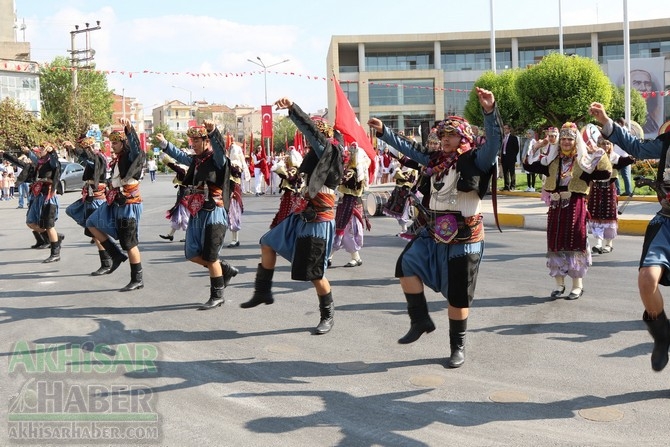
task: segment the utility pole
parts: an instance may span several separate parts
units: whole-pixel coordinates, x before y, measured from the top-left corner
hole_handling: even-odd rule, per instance
[[[90,44],[90,32],[101,29],[100,21],[96,21],[96,26],[91,28],[89,23],[85,23],[86,28],[82,29],[79,29],[79,25],[75,25],[75,30],[71,31],[71,51],[72,85],[73,92],[75,94],[78,86],[77,79],[77,68],[80,68],[79,62],[86,62],[88,63],[81,68],[89,68],[95,54],[95,50],[91,49]],[[86,50],[77,50],[75,44],[75,39],[76,35],[82,33],[86,33]],[[83,57],[77,57],[82,54],[83,52]]]

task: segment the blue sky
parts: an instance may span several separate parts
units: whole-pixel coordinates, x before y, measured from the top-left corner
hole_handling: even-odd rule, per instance
[[[108,75],[110,88],[138,99],[147,110],[168,100],[177,99],[187,102],[190,97],[233,106],[240,103],[259,107],[264,101],[263,69],[247,61],[260,57],[266,65],[290,59],[268,70],[267,79],[268,101],[272,102],[282,96],[288,96],[311,113],[326,107],[326,57],[332,35],[457,32],[462,31],[485,31],[490,29],[489,0],[472,0],[465,2],[423,0],[419,2],[367,2],[344,0],[333,2],[282,0],[206,0],[197,2],[180,0],[15,0],[18,20],[26,22],[25,39],[31,43],[32,59],[40,63],[52,61],[55,56],[67,56],[70,48],[70,32],[77,25],[100,20],[103,29],[90,33],[98,69],[126,72]],[[494,19],[496,30],[558,27],[559,0],[494,0]],[[561,0],[562,26],[623,21],[623,0]],[[630,21],[669,17],[668,0],[628,0],[628,15]],[[234,74],[229,76],[196,77],[186,73],[209,73]],[[85,48],[84,32],[77,37],[77,48]],[[146,70],[160,74],[139,73],[129,77],[127,72],[142,72]],[[18,40],[23,41],[23,33],[19,30]]]

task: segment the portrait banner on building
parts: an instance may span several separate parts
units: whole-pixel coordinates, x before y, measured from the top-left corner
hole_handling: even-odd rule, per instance
[[[630,60],[630,79],[631,89],[637,89],[643,96],[647,105],[647,115],[645,121],[641,123],[644,133],[644,137],[648,139],[654,138],[658,135],[659,129],[664,121],[664,102],[661,94],[664,90],[664,71],[665,59],[662,57],[654,58],[636,58]],[[607,70],[610,79],[618,88],[625,84],[624,60],[609,60]]]

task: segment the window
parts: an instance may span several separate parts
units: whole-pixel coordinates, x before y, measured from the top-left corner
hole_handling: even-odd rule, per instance
[[[370,81],[369,92],[369,105],[374,106],[403,105],[434,104],[435,102],[434,97],[435,93],[433,80],[424,80],[416,79],[414,80],[388,80]]]
[[[359,84],[354,82],[340,82],[340,86],[347,97],[352,107],[359,107]]]
[[[474,87],[474,82],[449,82],[444,84],[445,92],[444,91],[445,115],[454,115],[463,116],[466,103],[469,97],[470,92]]]
[[[417,70],[434,68],[433,58],[433,54],[428,52],[422,52],[404,53],[400,52],[392,53],[371,53],[366,54],[365,61],[367,71]]]

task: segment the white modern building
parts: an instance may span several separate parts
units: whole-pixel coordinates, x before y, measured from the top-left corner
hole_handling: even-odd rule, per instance
[[[478,32],[332,36],[327,59],[327,72],[336,74],[361,122],[366,122],[370,116],[378,117],[390,126],[410,133],[417,129],[421,121],[431,121],[449,114],[461,114],[475,81],[486,71],[491,71],[490,31]],[[649,110],[653,109],[661,123],[670,119],[670,100],[663,92],[670,88],[670,18],[629,22],[631,67],[651,71],[656,83],[651,91],[657,104],[648,105]],[[623,70],[623,23],[562,27],[563,53],[590,57],[596,60],[615,83],[622,82],[622,75],[613,72]],[[559,51],[559,28],[551,28],[495,31],[496,71],[526,66],[536,63],[549,53]],[[335,111],[335,94],[333,86],[328,83],[328,108]]]

